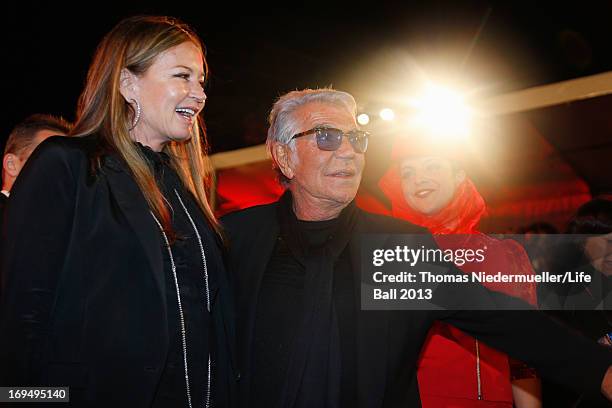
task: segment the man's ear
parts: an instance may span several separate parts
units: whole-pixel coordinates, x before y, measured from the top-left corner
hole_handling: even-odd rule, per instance
[[[289,179],[291,179],[295,176],[291,164],[289,146],[285,144],[279,143],[275,143],[273,147],[272,152],[275,161],[283,175]]]
[[[12,153],[7,153],[3,158],[3,167],[4,173],[9,175],[13,178],[17,177],[21,169],[23,164],[21,160],[20,160],[18,156]]]
[[[129,103],[134,100],[138,100],[137,96],[137,79],[136,75],[126,68],[122,68],[120,76],[120,92],[126,101]]]

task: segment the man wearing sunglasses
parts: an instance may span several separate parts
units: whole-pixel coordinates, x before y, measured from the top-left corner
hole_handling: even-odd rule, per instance
[[[391,218],[367,213],[357,208],[354,202],[364,166],[369,134],[358,129],[355,118],[355,101],[350,94],[330,89],[293,91],[279,98],[271,110],[267,144],[280,179],[288,189],[278,202],[232,213],[223,219],[230,241],[229,266],[236,279],[238,312],[241,405],[245,407],[420,407],[415,371],[420,349],[433,322],[437,319],[452,324],[485,342],[529,363],[559,382],[600,399],[602,390],[609,398],[612,394],[612,356],[609,350],[570,334],[539,313],[514,313],[471,311],[367,311],[360,308],[360,238],[363,233],[427,234],[422,228]],[[477,285],[474,296],[500,296]]]

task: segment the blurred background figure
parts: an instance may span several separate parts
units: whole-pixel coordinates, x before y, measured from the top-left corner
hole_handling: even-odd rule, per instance
[[[570,221],[566,233],[576,235],[563,240],[553,248],[550,258],[553,273],[560,274],[566,271],[583,271],[591,278],[591,282],[578,282],[565,285],[549,285],[540,291],[542,300],[548,307],[555,306],[561,310],[548,312],[584,335],[602,344],[612,347],[612,200],[606,197],[598,197],[582,205]],[[602,399],[599,405],[582,401],[582,396],[544,380],[543,385],[544,398],[548,406],[561,408],[578,407],[583,408],[595,406],[609,406],[607,402]]]
[[[567,271],[578,272],[582,271],[590,277],[589,281],[572,282],[562,285],[543,285],[540,290],[541,296],[539,300],[542,306],[569,311],[590,311],[596,309],[612,309],[612,300],[610,296],[612,289],[612,200],[601,198],[596,198],[581,206],[569,222],[565,235],[549,248],[549,262],[551,271],[556,274],[562,274]],[[584,322],[577,321],[571,323],[591,337],[597,333],[591,333],[589,327],[580,327]],[[599,333],[598,339],[603,335]]]
[[[477,226],[486,209],[485,202],[460,164],[464,159],[461,147],[450,143],[437,143],[424,137],[399,137],[393,145],[391,166],[379,182],[379,187],[390,200],[392,216],[429,228],[441,249],[454,248],[470,249],[487,248],[485,260],[481,263],[467,263],[458,267],[465,272],[482,271],[486,273],[525,274],[534,273],[529,260],[521,246],[516,241],[495,239],[478,232]],[[512,362],[513,370],[507,355],[479,342],[472,337],[449,325],[437,322],[430,331],[422,352],[417,373],[423,408],[462,407],[514,407],[540,407],[540,383],[534,371],[520,362]],[[521,298],[532,305],[536,304],[536,285],[486,284],[488,288]]]
[[[72,124],[60,117],[56,117],[48,114],[33,114],[15,126],[9,135],[4,151],[2,163],[2,188],[0,194],[0,243],[4,238],[3,233],[4,215],[4,211],[9,199],[10,192],[16,179],[32,153],[38,145],[48,138],[55,135],[66,136],[72,128]],[[0,283],[2,280],[2,273],[0,273]]]
[[[7,140],[3,155],[2,168],[2,197],[0,197],[0,211],[5,200],[9,195],[12,187],[17,177],[31,154],[40,143],[49,137],[55,135],[66,136],[69,132],[72,125],[62,118],[46,114],[33,114],[14,127]]]
[[[545,254],[548,244],[548,235],[558,234],[559,232],[557,228],[551,224],[546,222],[536,222],[520,228],[515,233],[523,235],[523,244],[530,258],[535,271],[542,271],[547,270],[546,260],[541,256]]]
[[[567,231],[572,234],[588,234],[593,236],[589,237],[584,240],[584,253],[593,269],[598,272],[603,277],[610,278],[612,274],[612,201],[608,199],[597,198],[582,206],[570,223]]]
[[[520,228],[515,232],[521,236],[516,238],[520,241],[527,253],[535,272],[539,274],[546,271],[551,272],[551,260],[552,247],[555,243],[555,235],[559,233],[558,229],[550,223],[544,222],[536,222]],[[539,302],[546,295],[541,292],[544,285],[537,285]]]

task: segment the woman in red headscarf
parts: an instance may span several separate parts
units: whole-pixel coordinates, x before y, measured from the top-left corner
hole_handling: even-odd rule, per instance
[[[477,226],[486,209],[484,200],[459,164],[461,151],[457,146],[436,144],[425,140],[398,139],[393,148],[391,166],[379,182],[379,186],[391,202],[393,216],[428,228],[442,249],[469,249],[486,248],[485,261],[478,263],[467,263],[458,267],[464,271],[482,271],[486,273],[524,274],[533,273],[530,262],[523,249],[516,241],[494,239],[477,231]],[[513,408],[513,399],[518,407],[540,407],[539,392],[539,382],[532,370],[526,368],[520,362],[513,363],[512,377],[508,356],[479,342],[474,338],[449,325],[439,322],[431,328],[422,352],[417,373],[423,408],[464,407]],[[487,287],[522,299],[536,305],[536,288],[534,284],[486,283]],[[522,388],[512,386],[511,377],[531,389],[527,392]]]

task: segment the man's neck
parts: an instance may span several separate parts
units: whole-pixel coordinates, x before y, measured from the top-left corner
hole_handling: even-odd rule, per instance
[[[340,203],[334,201],[316,198],[311,196],[306,193],[302,193],[298,191],[292,191],[293,203],[293,210],[298,220],[307,221],[324,221],[337,218],[341,212],[348,204]]]

